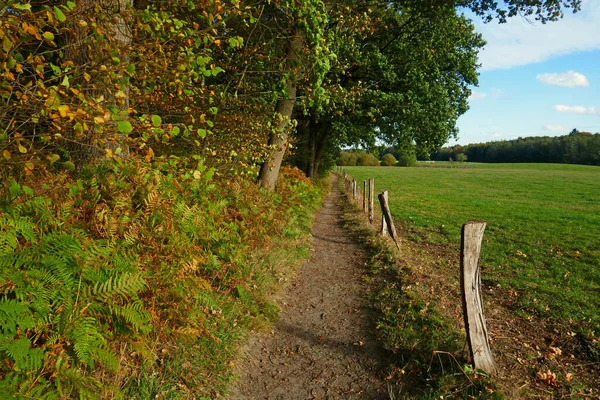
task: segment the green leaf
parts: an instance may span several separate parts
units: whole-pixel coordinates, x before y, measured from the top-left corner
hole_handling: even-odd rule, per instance
[[[220,67],[216,67],[212,69],[212,74],[213,76],[217,76],[219,73],[224,72],[226,71]]]
[[[18,10],[31,10],[31,4],[27,3],[24,4],[20,3],[15,3],[17,4],[13,4],[9,7],[11,7]]]
[[[74,171],[75,167],[74,163],[70,161],[66,161],[63,165],[64,168],[69,171]]]
[[[60,160],[60,156],[56,154],[52,154],[48,156],[47,157],[47,158],[51,164],[55,163],[56,161]]]
[[[162,122],[162,120],[160,116],[156,115],[152,115],[151,119],[154,126],[157,127],[161,126]]]
[[[198,129],[197,131],[198,135],[202,138],[205,138],[207,133],[208,132],[204,129]]]
[[[128,121],[119,121],[117,125],[117,128],[120,133],[128,134],[128,133],[132,132],[133,128],[130,122]]]
[[[44,39],[50,42],[54,40],[55,37],[53,33],[51,32],[44,32],[42,36],[43,36]]]
[[[180,131],[180,128],[176,126],[174,126],[170,132],[171,137],[172,136],[176,136],[179,135]]]
[[[134,64],[130,64],[126,66],[126,71],[129,75],[133,75],[135,72],[135,66]]]
[[[24,185],[22,187],[23,192],[27,195],[30,196],[34,195],[34,193],[33,189],[28,186]]]
[[[65,15],[60,8],[59,8],[55,6],[54,9],[55,14],[57,18],[60,22],[64,22],[66,20],[66,16]]]
[[[71,10],[75,8],[76,7],[76,3],[75,3],[71,1],[67,1],[66,5],[69,10]]]
[[[17,182],[13,180],[10,185],[9,190],[11,194],[12,197],[16,197],[20,195],[22,193],[21,188],[21,187]]]

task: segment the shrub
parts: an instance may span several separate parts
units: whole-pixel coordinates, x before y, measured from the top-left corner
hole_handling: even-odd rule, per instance
[[[398,165],[408,167],[413,166],[415,165],[417,160],[415,154],[411,152],[407,152],[409,153],[402,153],[398,162]]]
[[[390,153],[388,153],[384,155],[381,162],[381,165],[386,166],[391,166],[396,165],[397,161],[395,157]]]
[[[356,165],[361,166],[379,166],[380,164],[376,157],[371,154],[367,153],[358,156],[358,161],[357,159]]]
[[[352,152],[350,152],[342,151],[338,159],[337,164],[337,165],[342,166],[353,166],[357,165],[357,163],[358,157],[356,153]]]

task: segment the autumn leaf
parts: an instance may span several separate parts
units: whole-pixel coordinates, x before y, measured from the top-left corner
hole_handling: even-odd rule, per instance
[[[58,107],[58,111],[61,117],[66,118],[70,110],[69,106],[67,105],[62,105]]]
[[[6,160],[10,160],[11,156],[11,155],[10,151],[9,151],[5,149],[2,154],[3,154],[3,156]]]
[[[44,32],[42,36],[46,41],[51,42],[53,41],[55,37],[53,33],[51,32]]]

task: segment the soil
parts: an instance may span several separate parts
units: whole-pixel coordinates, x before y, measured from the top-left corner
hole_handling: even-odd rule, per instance
[[[389,399],[385,377],[386,354],[379,346],[373,334],[375,330],[367,305],[368,288],[362,278],[364,271],[365,255],[342,223],[343,197],[338,187],[338,177],[334,174],[331,191],[313,225],[313,239],[311,260],[306,263],[290,285],[285,289],[278,302],[281,308],[280,319],[267,334],[254,336],[244,350],[242,360],[238,365],[239,379],[229,395],[228,399]]]

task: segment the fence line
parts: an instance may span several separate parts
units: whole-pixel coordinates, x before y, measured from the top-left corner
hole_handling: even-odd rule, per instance
[[[495,375],[497,371],[491,351],[485,317],[483,311],[483,305],[480,288],[481,284],[479,261],[482,241],[486,223],[479,221],[468,221],[462,226],[461,235],[460,268],[461,295],[462,299],[464,320],[470,354],[475,368],[482,370],[489,375]],[[374,224],[374,179],[363,180],[362,204],[361,208],[361,192],[355,179],[350,180],[350,176],[342,168],[340,172],[344,179],[344,188],[350,199],[367,217],[370,224]],[[389,235],[399,249],[399,239],[393,221],[388,202],[388,190],[377,195],[380,204],[382,215],[381,225],[378,231],[382,236]]]

